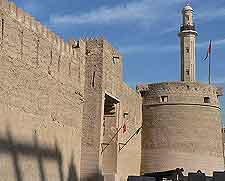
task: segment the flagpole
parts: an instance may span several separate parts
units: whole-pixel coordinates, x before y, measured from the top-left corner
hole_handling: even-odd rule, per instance
[[[142,126],[137,130],[136,130],[134,134],[127,140],[119,150],[120,151],[123,149],[134,136],[137,135],[142,128]]]
[[[209,55],[209,84],[211,84],[211,48],[212,44],[211,46],[212,43],[210,39]]]
[[[209,84],[211,84],[211,52],[209,55]]]

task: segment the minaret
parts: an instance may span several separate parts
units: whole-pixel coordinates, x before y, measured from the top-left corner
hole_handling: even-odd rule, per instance
[[[186,5],[183,9],[182,11],[183,17],[183,24],[180,28],[180,32],[179,35],[180,39],[181,63],[181,81],[194,82],[195,80],[195,48],[195,41],[197,34],[196,30],[195,29],[195,25],[193,21],[193,10],[191,6],[190,5]]]

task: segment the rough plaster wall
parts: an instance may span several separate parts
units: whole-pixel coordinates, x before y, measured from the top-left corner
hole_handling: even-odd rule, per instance
[[[119,116],[117,122],[117,128],[119,129],[127,121],[127,132],[123,134],[123,130],[121,130],[118,135],[118,142],[117,144],[126,142],[130,136],[134,134],[137,129],[141,127],[142,121],[142,105],[141,107],[142,100],[140,96],[133,90],[123,82],[123,60],[121,55],[106,41],[104,41],[104,58],[103,83],[105,91],[120,100],[119,107]],[[121,180],[126,180],[128,175],[140,175],[141,147],[141,133],[140,133],[132,139],[124,149],[117,153],[117,178]],[[124,119],[124,112],[128,112],[128,116]],[[119,151],[119,145],[117,149]]]
[[[221,117],[218,98],[217,95],[222,95],[222,91],[218,91],[218,88],[205,84],[186,82],[166,82],[168,83],[151,84],[141,87],[141,93],[143,97],[143,127],[142,150],[142,173],[168,170],[180,167],[184,168],[186,174],[200,169],[208,175],[212,175],[212,170],[224,171],[224,162],[222,150]],[[168,102],[160,102],[160,96],[168,96]],[[204,103],[204,97],[210,97],[210,103]]]
[[[98,177],[99,173],[99,158],[100,138],[101,128],[100,130],[102,111],[102,81],[103,77],[102,73],[103,69],[103,44],[102,40],[87,40],[86,43],[86,61],[85,70],[86,68],[85,75],[85,89],[84,96],[85,100],[84,107],[84,114],[82,126],[82,142],[81,151],[82,149],[81,158],[81,179],[86,180],[89,178],[96,179],[94,176]]]
[[[119,96],[122,83],[123,83],[122,81],[123,67],[122,69],[123,61],[122,56],[120,56],[118,52],[105,40],[104,39],[104,44],[103,55],[104,61],[103,68],[104,66],[103,77],[103,84],[105,91],[117,97]]]
[[[124,83],[121,86],[121,92],[119,95],[121,102],[121,110],[120,114],[119,127],[123,126],[125,122],[126,124],[127,130],[124,134],[122,131],[119,134],[118,143],[125,143],[142,125],[142,104],[141,106],[142,101],[141,97],[133,90]],[[121,181],[125,181],[129,175],[140,175],[141,153],[141,131],[136,135],[131,139],[131,140],[118,154],[118,161],[117,173],[120,178]],[[129,114],[125,117],[123,116],[126,111]]]
[[[144,173],[151,172],[160,171],[173,169],[179,167],[185,168],[185,175],[189,172],[195,172],[199,169],[209,175],[212,175],[212,170],[223,170],[222,146],[221,141],[220,123],[221,119],[219,110],[215,108],[211,108],[199,106],[191,106],[161,105],[163,106],[148,107],[144,105],[143,114],[144,124],[142,145],[143,149],[142,162],[142,168]]]
[[[102,155],[101,154],[102,158],[103,174],[116,174],[117,170],[117,144],[118,138],[116,137],[104,151]],[[105,126],[105,132],[103,138],[103,143],[109,143],[112,138],[115,134],[117,126],[117,117],[119,117],[115,114],[116,115],[106,115],[104,116]]]
[[[78,63],[74,56],[61,53],[56,46],[42,34],[32,30],[30,26],[20,22],[5,9],[1,11],[1,19],[4,19],[4,28],[1,27],[0,81],[0,113],[1,117],[0,140],[0,157],[1,161],[0,168],[0,174],[4,181],[19,180],[65,180],[69,177],[79,177],[80,163],[80,151],[81,140],[80,135],[82,115],[83,99],[82,95],[83,89],[80,85],[84,85],[84,80],[82,77],[78,82]],[[81,49],[77,54],[81,54]],[[59,55],[61,60],[59,65]],[[82,64],[81,69],[85,67]],[[84,73],[83,69],[80,74]]]

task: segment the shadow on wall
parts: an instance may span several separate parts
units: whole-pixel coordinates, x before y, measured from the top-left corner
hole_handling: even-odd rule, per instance
[[[48,181],[53,180],[48,178],[47,179],[46,175],[43,162],[47,160],[54,161],[57,166],[57,173],[59,176],[59,181],[76,181],[78,180],[76,171],[76,167],[73,162],[74,158],[74,155],[72,154],[68,172],[68,178],[64,179],[63,167],[62,165],[63,161],[62,154],[57,145],[57,142],[55,145],[55,150],[54,148],[50,148],[46,145],[40,145],[38,141],[38,139],[36,133],[34,134],[33,143],[22,143],[16,142],[9,129],[7,129],[6,136],[7,137],[2,138],[1,136],[0,141],[0,154],[6,154],[10,156],[12,161],[13,169],[12,167],[15,177],[15,181],[24,181],[24,176],[21,167],[20,169],[19,156],[20,156],[33,158],[37,160],[38,168],[37,172],[40,178],[38,179],[41,181]]]
[[[83,181],[104,181],[104,177],[99,173],[95,173],[97,174],[94,174],[88,177],[86,177],[80,180]]]

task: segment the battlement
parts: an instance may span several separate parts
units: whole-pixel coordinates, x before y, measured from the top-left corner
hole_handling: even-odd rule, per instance
[[[219,96],[223,96],[224,94],[224,92],[223,87],[217,87],[217,95]]]
[[[140,92],[150,91],[153,95],[154,94],[161,92],[161,91],[164,92],[172,93],[177,92],[177,93],[181,91],[182,92],[187,92],[188,91],[194,94],[196,93],[215,94],[222,94],[223,91],[224,90],[215,86],[201,83],[195,82],[164,82],[162,83],[156,83],[152,84],[138,85],[137,87],[137,91]]]
[[[192,104],[197,104],[214,106],[219,107],[219,102],[218,97],[221,96],[223,91],[215,86],[196,82],[166,82],[162,83],[159,83],[142,85],[138,85],[137,88],[137,92],[141,93],[142,97],[144,97],[143,101],[144,103],[143,104],[167,104],[173,103]]]
[[[16,4],[7,0],[0,0],[0,10],[1,10],[7,13],[16,20],[21,23],[22,26],[24,26],[29,29],[38,34],[40,34],[46,38],[63,54],[72,54],[72,45],[71,47],[69,43],[63,42],[65,41],[53,32],[51,32],[48,28],[43,25],[32,16],[27,13],[21,9],[16,6]],[[84,40],[79,40],[80,45],[81,44],[84,44]]]

